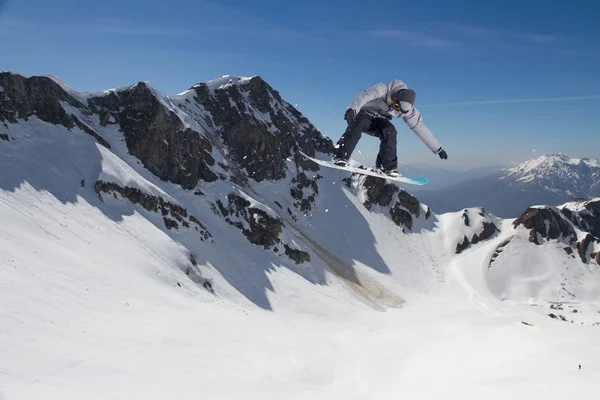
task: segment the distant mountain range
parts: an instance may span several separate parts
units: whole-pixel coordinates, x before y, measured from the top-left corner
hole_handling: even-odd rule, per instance
[[[438,190],[416,192],[421,200],[438,213],[458,210],[467,207],[482,207],[498,216],[507,218],[519,216],[525,208],[533,204],[544,204],[557,205],[575,198],[584,198],[600,196],[600,159],[573,158],[561,153],[544,155],[538,158],[526,161],[508,168],[499,170],[485,176],[451,185]]]

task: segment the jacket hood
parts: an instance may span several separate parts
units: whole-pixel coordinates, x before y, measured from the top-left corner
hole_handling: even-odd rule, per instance
[[[401,80],[393,80],[388,84],[387,99],[388,105],[392,103],[391,95],[397,91],[400,90],[407,89],[407,85]]]

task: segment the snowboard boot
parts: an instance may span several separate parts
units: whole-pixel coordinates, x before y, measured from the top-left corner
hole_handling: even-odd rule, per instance
[[[397,169],[396,168],[386,169],[385,169],[381,167],[377,169],[379,171],[386,175],[390,177],[396,178],[399,176],[400,176]]]
[[[343,158],[336,155],[333,155],[332,160],[333,164],[334,164],[337,166],[343,167],[347,167],[349,164],[348,159]]]

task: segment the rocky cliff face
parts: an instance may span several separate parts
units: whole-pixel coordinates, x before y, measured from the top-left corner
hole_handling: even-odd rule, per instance
[[[578,228],[583,231],[586,231],[593,235],[595,238],[600,239],[600,198],[595,198],[595,199],[580,201],[575,201],[567,203],[563,206],[559,207],[564,215]]]
[[[332,149],[332,142],[324,138],[314,126],[292,106],[283,100],[278,93],[259,77],[254,77],[243,84],[239,84],[239,78],[233,78],[222,86],[213,90],[206,84],[202,83],[193,87],[194,99],[202,109],[208,112],[206,122],[216,130],[228,148],[231,158],[247,171],[249,177],[257,181],[282,179],[286,174],[285,161],[291,153],[291,149],[296,145],[309,152],[317,151],[330,153]]]
[[[137,158],[144,167],[161,180],[171,182],[200,195],[206,194],[197,186],[221,180],[244,186],[247,181],[280,181],[283,193],[289,193],[291,207],[286,210],[296,220],[295,212],[310,213],[319,192],[319,167],[296,155],[298,147],[310,155],[318,152],[331,153],[332,141],[326,138],[301,114],[260,77],[247,78],[227,77],[196,85],[178,96],[166,96],[145,82],[99,93],[78,93],[50,77],[26,77],[12,73],[0,73],[0,139],[4,141],[14,140],[8,135],[8,124],[18,124],[33,118],[71,130],[78,129],[93,137],[98,143],[110,149],[112,145],[105,139],[117,132],[124,140],[128,154]],[[289,257],[299,263],[311,260],[307,253],[280,239],[285,222],[254,206],[235,193],[230,193],[225,201],[217,200],[222,217],[230,224],[241,230],[250,242]],[[98,180],[95,185],[98,194],[109,193],[162,215],[167,230],[194,227],[201,232],[201,236],[210,235],[207,229],[181,206],[134,187]]]
[[[573,212],[572,203],[568,203],[560,208],[548,207],[537,207],[527,209],[513,224],[515,228],[522,226],[530,231],[529,238],[530,242],[540,245],[545,241],[555,240],[566,244],[565,251],[569,254],[577,253],[585,264],[596,258],[597,254],[593,253],[594,243],[600,243],[599,237],[585,230],[594,231],[600,221],[595,212],[591,212],[585,207]],[[596,202],[589,202],[590,209],[595,210],[597,206]],[[580,229],[579,233],[575,228]]]
[[[34,115],[41,120],[68,128],[72,128],[76,124],[60,103],[65,102],[75,107],[85,107],[82,103],[72,97],[51,78],[40,76],[26,78],[20,75],[3,71],[0,75],[0,85],[3,89],[0,93],[0,121],[4,122],[17,123],[19,119],[27,120]]]
[[[120,92],[118,96],[121,110],[118,115],[121,130],[124,134],[130,153],[140,159],[146,168],[162,179],[179,184],[186,189],[193,189],[200,180],[207,181],[216,181],[217,175],[209,168],[215,164],[215,159],[211,156],[212,146],[206,137],[199,132],[186,127],[177,114],[163,105],[153,91],[147,84],[141,82],[128,89]]]
[[[372,209],[375,205],[383,207],[389,210],[389,216],[396,225],[412,230],[413,226],[413,221],[421,216],[422,212],[422,205],[414,196],[406,191],[399,188],[399,186],[390,183],[383,179],[367,176],[364,180],[363,184],[366,191],[366,199],[363,204],[368,209]],[[429,218],[427,211],[425,217]]]

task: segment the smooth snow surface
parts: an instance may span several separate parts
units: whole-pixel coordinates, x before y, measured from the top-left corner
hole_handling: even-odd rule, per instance
[[[319,195],[312,213],[290,218],[289,177],[281,182],[250,183],[244,189],[224,180],[199,184],[200,196],[152,176],[127,150],[116,126],[94,126],[113,147],[107,150],[77,128],[68,131],[33,118],[8,127],[9,141],[0,141],[0,399],[402,399],[600,399],[600,330],[598,265],[568,258],[557,242],[538,247],[527,241],[527,232],[512,228],[511,221],[495,220],[501,231],[491,239],[455,255],[456,244],[482,227],[478,209],[469,209],[470,227],[464,225],[462,212],[427,217],[423,206],[411,232],[403,233],[377,205],[369,212],[364,206],[364,176],[344,185],[348,173],[330,169],[319,171]],[[284,255],[254,245],[210,208],[211,203],[234,192],[286,223],[280,240],[310,254],[311,262],[297,265]],[[194,229],[166,230],[161,216],[108,193],[101,200],[92,187],[99,179],[137,188],[184,207],[204,224],[212,237],[204,241]],[[194,273],[212,281],[214,295],[193,279]],[[493,253],[508,240],[500,255],[490,264]],[[565,316],[566,322],[548,317],[549,312]],[[228,160],[215,150],[215,159],[226,164]],[[197,259],[197,268],[190,263],[190,253]]]

